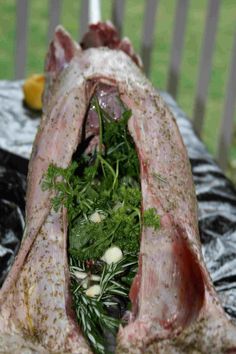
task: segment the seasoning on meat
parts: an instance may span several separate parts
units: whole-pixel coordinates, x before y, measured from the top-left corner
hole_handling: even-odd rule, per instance
[[[203,261],[198,230],[196,197],[188,157],[175,121],[169,109],[138,67],[119,46],[114,49],[99,47],[82,50],[60,26],[56,32],[47,57],[47,87],[44,99],[44,112],[31,157],[28,179],[26,228],[22,245],[12,269],[1,290],[0,297],[0,353],[91,353],[91,349],[83,336],[71,310],[67,256],[67,215],[65,207],[56,211],[50,206],[53,193],[49,190],[42,191],[42,180],[51,164],[67,169],[71,161],[73,154],[81,140],[83,123],[90,100],[99,84],[115,87],[124,105],[133,112],[128,122],[128,129],[134,141],[139,158],[142,195],[142,209],[156,211],[160,225],[156,229],[144,224],[142,228],[138,270],[130,290],[132,306],[127,325],[119,328],[116,353],[212,353],[236,353],[236,329],[223,310]],[[108,25],[98,25],[97,38],[105,33]],[[96,316],[89,305],[94,298],[85,304],[91,317]],[[97,129],[91,117],[91,129]],[[121,263],[117,262],[112,267],[118,267]]]

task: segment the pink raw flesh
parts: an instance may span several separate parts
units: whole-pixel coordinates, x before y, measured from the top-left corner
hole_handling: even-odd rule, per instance
[[[83,123],[90,100],[98,84],[105,84],[115,87],[125,105],[133,111],[128,124],[128,129],[135,143],[141,167],[142,209],[155,208],[161,219],[161,227],[158,231],[144,226],[142,232],[138,273],[130,290],[130,298],[133,303],[132,312],[128,325],[119,329],[116,353],[151,354],[236,353],[236,328],[222,309],[203,261],[198,230],[197,205],[189,161],[174,117],[159,95],[134,62],[121,50],[107,48],[90,48],[83,51],[60,26],[56,31],[54,40],[50,47],[46,62],[48,82],[44,100],[44,112],[35,141],[29,167],[26,214],[26,228],[21,248],[11,271],[0,292],[0,352],[9,354],[36,353],[86,354],[92,352],[75,321],[75,317],[71,309],[67,252],[67,229],[66,210],[53,211],[50,205],[52,193],[42,191],[41,182],[50,162],[65,168],[70,164],[73,154],[81,140]],[[94,30],[100,39],[113,31],[108,24],[99,24],[89,33],[88,48],[93,41]],[[129,43],[129,55],[133,51]]]

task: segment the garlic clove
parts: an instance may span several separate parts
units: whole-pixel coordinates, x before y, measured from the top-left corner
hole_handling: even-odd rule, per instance
[[[117,263],[122,259],[123,255],[123,254],[120,248],[116,246],[111,246],[113,247],[108,248],[105,252],[101,259],[102,260],[109,265],[113,263]]]
[[[83,280],[81,284],[82,284],[83,289],[85,289],[85,291],[88,287],[89,282],[87,278]]]
[[[90,297],[94,297],[99,295],[101,292],[101,287],[98,285],[92,285],[94,286],[90,286],[86,291],[85,294]]]
[[[91,275],[90,279],[93,281],[100,281],[101,277],[97,275]]]
[[[87,276],[88,275],[84,272],[80,271],[74,271],[73,273],[76,277],[77,279],[81,280],[86,278]]]
[[[97,212],[93,212],[95,213],[91,214],[89,218],[91,222],[98,223],[99,223],[103,220],[105,219],[105,215],[102,214],[96,211]]]

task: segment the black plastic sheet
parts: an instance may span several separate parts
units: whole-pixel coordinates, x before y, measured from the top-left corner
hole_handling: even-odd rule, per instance
[[[224,175],[193,131],[191,123],[186,116],[178,107],[174,100],[167,93],[161,93],[163,97],[173,112],[175,116],[186,146],[191,163],[199,206],[199,224],[203,253],[206,264],[225,309],[236,320],[236,191],[231,183]],[[22,102],[21,82],[15,82],[1,81],[0,86],[0,101],[1,105],[0,116],[0,236],[0,285],[4,279],[13,261],[14,255],[18,251],[23,232],[24,222],[25,191],[27,164],[32,145],[39,121],[39,115],[27,109]]]
[[[24,228],[24,208],[25,202],[24,198],[25,192],[25,176],[21,175],[16,171],[0,166],[0,283],[1,285],[14,259],[14,256],[18,251]]]

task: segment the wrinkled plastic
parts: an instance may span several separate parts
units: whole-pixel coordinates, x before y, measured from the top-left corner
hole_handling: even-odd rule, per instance
[[[224,175],[193,131],[191,123],[186,116],[178,107],[174,100],[167,93],[161,93],[163,97],[173,112],[187,148],[192,168],[199,206],[199,225],[204,257],[206,264],[225,309],[230,315],[236,319],[236,191],[231,183]],[[13,255],[17,253],[23,232],[24,222],[25,189],[27,165],[27,160],[30,155],[32,145],[39,121],[39,114],[29,110],[23,105],[21,88],[22,82],[6,82],[0,82],[0,100],[1,104],[0,119],[0,227],[0,283],[3,281],[13,261]]]
[[[24,213],[25,199],[24,201],[26,180],[25,175],[22,175],[15,171],[3,166],[0,166],[0,285],[1,285],[14,259],[14,256],[18,251],[24,228]]]

